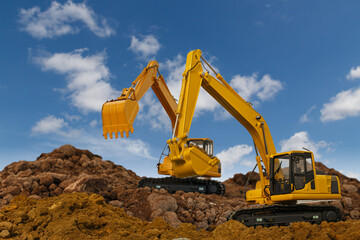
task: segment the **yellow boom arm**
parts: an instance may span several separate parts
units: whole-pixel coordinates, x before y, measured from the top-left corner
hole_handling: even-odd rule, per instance
[[[205,165],[210,168],[218,163],[218,159],[214,159],[197,157],[187,157],[192,160],[187,163],[186,157],[191,149],[186,144],[199,93],[201,86],[247,129],[253,138],[262,159],[266,159],[264,163],[267,172],[269,169],[268,159],[270,154],[276,153],[275,147],[268,127],[264,119],[253,108],[232,89],[230,85],[226,83],[220,74],[217,75],[218,80],[207,73],[203,74],[203,69],[201,63],[201,50],[194,50],[188,54],[187,58],[186,67],[183,76],[182,86],[179,100],[179,104],[176,112],[178,120],[176,127],[177,132],[176,136],[168,141],[171,153],[169,156],[178,169],[182,169],[184,175],[190,175],[199,171],[194,170],[194,166],[201,165],[199,168],[204,168]]]
[[[106,140],[108,135],[112,138],[114,132],[116,138],[118,138],[118,131],[123,138],[125,133],[128,138],[129,132],[134,133],[133,123],[139,109],[138,102],[148,90],[151,87],[171,120],[172,126],[174,128],[176,116],[175,112],[177,108],[177,104],[170,92],[166,84],[162,75],[157,75],[159,66],[157,61],[150,61],[148,65],[136,79],[132,83],[132,87],[123,89],[121,96],[115,100],[112,100],[105,103],[102,108],[103,134]]]
[[[340,186],[337,176],[317,175],[316,173],[313,155],[310,151],[293,151],[277,154],[269,128],[264,118],[252,108],[251,104],[247,102],[237,94],[235,90],[222,78],[222,76],[214,71],[216,78],[203,71],[201,59],[207,64],[207,63],[201,56],[201,50],[194,50],[188,54],[185,71],[184,70],[181,92],[178,107],[176,112],[177,122],[174,133],[174,137],[168,141],[170,151],[169,158],[173,165],[174,171],[176,175],[185,177],[188,176],[200,175],[217,165],[220,161],[216,157],[212,158],[202,153],[195,148],[187,144],[188,136],[201,86],[242,125],[246,128],[252,137],[257,151],[261,155],[256,157],[256,160],[260,176],[260,180],[257,184],[255,190],[247,192],[247,201],[251,203],[272,204],[282,202],[287,202],[297,200],[336,199],[340,199]],[[263,163],[267,174],[265,177],[262,167]]]

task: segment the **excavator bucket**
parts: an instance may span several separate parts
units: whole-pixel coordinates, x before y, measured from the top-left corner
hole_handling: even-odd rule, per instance
[[[109,134],[111,140],[113,137],[113,133],[115,134],[115,138],[118,138],[118,132],[123,139],[125,131],[126,137],[129,137],[129,132],[133,133],[134,129],[133,128],[133,123],[138,112],[139,108],[137,100],[127,99],[115,100],[109,101],[103,104],[102,111],[103,133],[104,138],[107,139]]]

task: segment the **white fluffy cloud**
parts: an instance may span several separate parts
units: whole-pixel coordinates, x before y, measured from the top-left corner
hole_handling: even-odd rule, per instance
[[[279,81],[271,78],[271,76],[266,73],[260,80],[258,74],[255,73],[250,76],[246,76],[236,75],[231,79],[230,84],[239,94],[241,96],[247,101],[254,101],[256,102],[261,101],[265,101],[273,98],[277,93],[283,89],[283,84]]]
[[[65,74],[68,82],[66,91],[70,93],[70,98],[73,105],[83,112],[96,111],[96,112],[101,111],[101,107],[104,102],[119,95],[119,92],[112,88],[108,81],[110,74],[109,69],[105,66],[106,54],[104,53],[82,56],[86,49],[79,49],[69,53],[44,54],[34,57],[36,63],[40,64],[44,71],[54,71],[60,74]]]
[[[311,113],[316,107],[314,104],[305,114],[301,116],[299,122],[300,120],[300,123],[310,122],[311,120],[309,116]]]
[[[325,141],[321,141],[315,142],[309,138],[309,134],[305,131],[301,131],[296,133],[288,139],[287,139],[280,141],[281,151],[282,152],[284,152],[294,150],[305,150],[302,148],[310,149],[308,150],[312,151],[317,159],[321,158],[321,156],[319,152],[320,149],[325,149],[328,151],[332,150],[331,147],[332,144]]]
[[[64,119],[54,117],[53,115],[50,115],[46,117],[37,122],[33,128],[32,126],[32,132],[35,133],[47,134],[50,133],[55,133],[59,131],[65,126],[67,125],[64,120]]]
[[[99,131],[95,131],[93,135],[87,126],[94,127],[94,124],[98,124],[96,120],[90,121],[89,125],[83,125],[87,129],[69,127],[70,123],[61,118],[50,115],[35,123],[35,124],[31,129],[33,136],[44,135],[49,135],[53,140],[53,142],[58,142],[61,144],[70,143],[79,147],[89,149],[101,155],[112,156],[119,156],[119,153],[130,158],[131,160],[131,156],[155,160],[155,158],[150,155],[150,146],[146,143],[140,140],[124,139],[106,140],[99,136]]]
[[[343,91],[339,92],[336,96],[331,98],[329,102],[324,104],[321,110],[321,116],[320,118],[322,122],[341,120],[351,116],[360,116],[360,87]]]
[[[167,130],[171,133],[171,122],[167,114],[157,99],[155,99],[155,94],[149,90],[143,97],[139,102],[139,111],[137,116],[137,120],[141,123],[150,125],[152,129],[157,130]]]
[[[360,78],[360,66],[358,66],[355,68],[356,67],[352,68],[351,69],[348,75],[347,74],[347,79],[350,79],[351,80]]]
[[[60,136],[69,137],[77,137],[79,133],[77,130],[72,129],[68,127],[68,123],[63,119],[62,118],[58,118],[52,115],[50,115],[40,120],[33,126],[31,130],[33,134],[52,134]]]
[[[249,77],[244,77],[237,75],[230,81],[230,85],[241,94],[245,93],[248,98],[255,96],[262,101],[265,101],[274,97],[283,87],[282,83],[280,81],[272,79],[269,75],[264,75],[261,80],[257,80],[258,76],[255,74]],[[172,59],[167,59],[165,62],[159,63],[160,71],[164,73],[164,77],[170,91],[175,98],[178,99],[180,94],[183,76],[182,75],[185,69],[185,58],[180,54]],[[141,110],[139,118],[140,119],[144,120],[156,129],[164,128],[168,129],[169,118],[167,116],[160,103],[156,100],[152,94],[146,94],[140,102],[143,105],[139,106]],[[216,100],[209,95],[205,90],[201,88],[198,99],[194,116],[197,117],[205,112],[210,112],[214,113],[214,119],[220,121],[231,117],[216,101]],[[214,57],[209,56],[210,62]],[[216,66],[214,70],[219,71]]]
[[[186,65],[185,58],[179,54],[172,60],[167,59],[164,63],[160,63],[161,70],[165,70],[167,74],[166,79],[169,88],[171,92],[176,99],[178,99],[180,95],[181,88],[183,76],[182,75],[185,69],[185,63]],[[220,106],[205,90],[201,88],[200,91],[196,107],[196,114],[200,114],[205,111],[214,111],[217,106]]]
[[[19,16],[20,17],[19,21],[22,25],[22,30],[27,32],[34,37],[39,39],[46,38],[51,38],[63,35],[77,33],[80,29],[74,24],[81,22],[91,31],[96,35],[100,37],[106,37],[112,35],[115,31],[107,24],[106,19],[97,16],[92,9],[88,7],[85,3],[74,3],[70,0],[63,4],[53,1],[48,9],[42,12],[38,6],[28,9],[21,9]]]
[[[135,36],[131,36],[131,44],[129,48],[132,51],[136,54],[141,58],[143,59],[147,59],[148,57],[156,55],[159,50],[161,47],[161,45],[156,37],[150,34],[151,35],[148,35],[144,36],[140,39]]]
[[[236,162],[246,166],[253,165],[255,164],[255,160],[251,165],[251,162],[247,160],[244,160],[243,157],[249,154],[253,151],[253,147],[248,145],[242,144],[244,145],[238,145],[234,146],[222,151],[216,155],[220,160],[222,165],[223,170],[228,170],[232,168]]]

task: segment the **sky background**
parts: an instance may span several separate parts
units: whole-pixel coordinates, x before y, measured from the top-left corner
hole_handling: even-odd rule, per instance
[[[170,121],[155,96],[150,90],[140,102],[140,111],[134,124],[135,132],[126,139],[105,140],[102,135],[101,106],[105,101],[118,97],[122,89],[128,87],[150,60],[157,60],[172,94],[178,99],[187,52],[196,49],[201,49],[205,58],[210,62],[245,100],[252,102],[254,107],[267,121],[278,152],[306,148],[314,152],[316,160],[340,171],[348,176],[360,179],[359,145],[360,95],[360,1],[269,1],[255,0],[233,1],[74,1],[20,1],[1,1],[0,14],[0,109],[0,169],[12,162],[22,160],[32,161],[43,152],[48,152],[65,144],[71,144],[78,148],[85,149],[132,170],[141,176],[157,176],[156,165],[165,143],[171,136]],[[223,170],[222,180],[232,177],[234,173],[245,173],[255,166],[255,154],[250,134],[203,90],[200,95],[189,137],[207,137],[214,140],[214,152],[222,162]]]

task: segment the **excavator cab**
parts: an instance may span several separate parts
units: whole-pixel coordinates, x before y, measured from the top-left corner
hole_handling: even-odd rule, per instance
[[[165,156],[162,163],[158,163],[158,173],[164,175],[178,176],[187,177],[195,176],[210,177],[221,177],[221,164],[219,160],[213,155],[213,141],[208,138],[188,138],[185,146],[184,153],[184,159],[180,159],[177,161],[171,161],[169,155]],[[174,172],[174,164],[178,164],[176,168]],[[192,157],[188,158],[190,154]]]
[[[338,178],[335,176],[316,174],[315,165],[313,155],[313,153],[309,151],[293,151],[289,152],[273,155],[270,159],[270,184],[269,188],[272,202],[281,202],[293,200],[306,200],[329,199],[340,199],[340,187]]]
[[[295,190],[299,190],[304,189],[307,183],[311,182],[314,178],[313,163],[312,156],[310,152],[297,152],[290,154],[278,155],[274,157],[270,160],[271,177],[270,184],[270,188],[271,194],[283,194],[290,193]]]
[[[189,140],[188,138],[187,145],[190,146],[196,146],[201,149],[205,151],[206,152],[208,156],[212,157],[213,155],[213,142],[211,139],[207,138],[190,138]]]

